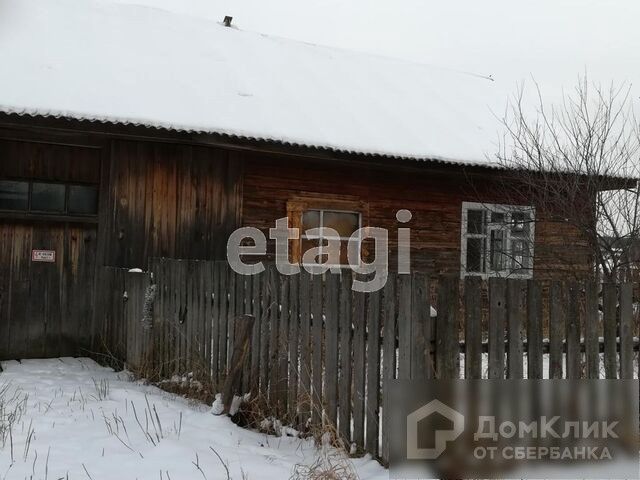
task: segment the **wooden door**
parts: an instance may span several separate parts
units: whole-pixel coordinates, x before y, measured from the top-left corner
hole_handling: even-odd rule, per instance
[[[20,222],[4,220],[0,224],[0,359],[14,359],[86,355],[91,347],[91,338],[96,257],[96,226],[70,223],[46,222]],[[32,259],[34,250],[43,251],[38,262]]]

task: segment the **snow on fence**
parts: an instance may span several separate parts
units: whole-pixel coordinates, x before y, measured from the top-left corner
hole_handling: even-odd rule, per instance
[[[393,378],[554,378],[601,377],[601,362],[607,378],[633,378],[638,363],[638,312],[634,309],[633,284],[604,285],[516,280],[442,277],[431,278],[424,274],[390,275],[385,288],[378,292],[363,294],[351,290],[352,273],[283,276],[272,267],[256,276],[237,275],[223,262],[153,259],[149,273],[134,273],[107,267],[100,272],[103,295],[98,297],[97,320],[105,349],[131,367],[159,379],[196,371],[205,372],[220,389],[231,364],[236,319],[245,313],[255,317],[249,350],[242,367],[242,391],[260,397],[282,418],[300,427],[308,420],[333,425],[346,442],[385,461],[388,457],[388,420],[383,407],[385,386]]]

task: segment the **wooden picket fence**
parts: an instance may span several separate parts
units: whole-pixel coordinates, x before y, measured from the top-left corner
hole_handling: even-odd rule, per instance
[[[632,378],[637,370],[638,316],[634,308],[634,284],[558,283],[516,280],[442,277],[432,278],[419,272],[408,275],[390,274],[384,289],[369,294],[352,291],[352,273],[313,275],[304,272],[291,276],[280,275],[273,266],[255,276],[238,275],[224,262],[153,259],[146,274],[104,267],[100,278],[101,292],[96,309],[103,342],[110,353],[128,364],[164,378],[195,371],[206,372],[214,384],[220,385],[230,367],[236,317],[244,313],[256,317],[249,354],[243,366],[242,389],[268,402],[271,410],[295,426],[302,426],[311,417],[314,424],[334,425],[345,442],[386,461],[388,457],[388,409],[384,409],[384,391],[391,379],[428,378],[565,378],[600,378],[602,365],[607,378]]]

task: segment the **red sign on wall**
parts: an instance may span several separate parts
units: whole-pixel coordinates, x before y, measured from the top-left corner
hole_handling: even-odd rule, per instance
[[[56,256],[56,252],[52,250],[32,250],[32,262],[55,263]]]

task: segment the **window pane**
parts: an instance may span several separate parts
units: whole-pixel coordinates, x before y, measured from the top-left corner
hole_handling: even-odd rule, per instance
[[[31,209],[35,211],[54,212],[63,212],[65,205],[65,185],[61,184],[37,183],[33,183],[32,192],[32,198]]]
[[[323,227],[327,227],[336,230],[341,237],[350,237],[359,227],[359,215],[355,213],[324,211],[323,214]]]
[[[514,270],[527,269],[529,268],[529,262],[530,258],[528,245],[527,241],[523,240],[512,240],[511,244],[512,246],[512,267]]]
[[[505,232],[500,230],[491,230],[490,247],[490,260],[491,270],[496,271],[500,271],[505,270],[505,254],[504,250],[505,246]]]
[[[98,204],[98,191],[96,186],[87,186],[71,185],[69,188],[69,200],[68,209],[69,213],[80,214],[97,214]]]
[[[309,229],[314,228],[318,228],[320,225],[320,212],[317,210],[310,210],[304,212],[302,218],[302,235]]]
[[[491,223],[496,224],[502,225],[505,224],[505,214],[501,212],[492,212],[491,215]]]
[[[528,214],[524,212],[512,212],[512,222],[511,226],[513,235],[521,237],[528,235],[529,232],[530,218]]]
[[[343,265],[349,265],[348,256],[348,247],[349,241],[347,240],[342,240],[341,242],[340,259],[340,264]]]
[[[476,272],[480,273],[484,272],[483,264],[484,265],[483,257],[484,259],[484,249],[483,247],[484,239],[476,238],[467,239],[466,267],[467,272]]]
[[[11,210],[28,210],[28,182],[14,181],[0,181],[0,209]]]
[[[301,239],[301,258],[304,263],[311,264],[315,263],[320,264],[326,262],[326,256],[323,255],[321,259],[320,255],[313,258],[305,258],[304,254],[309,250],[315,247],[320,247],[320,240],[315,240]],[[317,249],[315,253],[318,253]]]
[[[472,234],[484,234],[485,224],[485,211],[481,210],[469,210],[467,214],[467,233]]]

